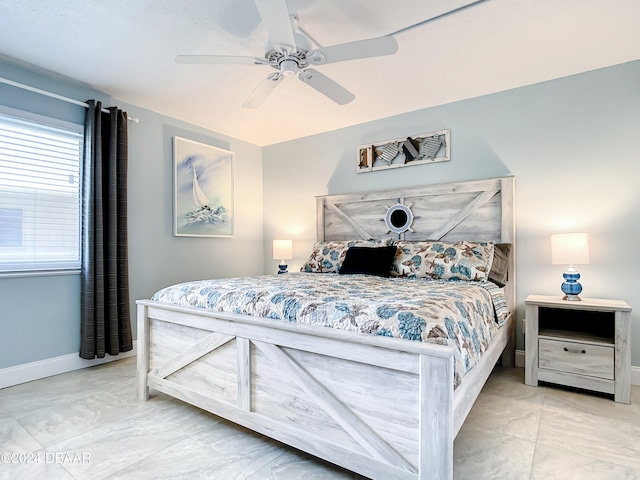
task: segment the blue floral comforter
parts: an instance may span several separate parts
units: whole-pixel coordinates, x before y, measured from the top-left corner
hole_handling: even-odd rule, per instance
[[[371,334],[456,346],[455,373],[455,386],[459,385],[463,377],[478,361],[507,315],[506,302],[502,290],[490,282],[474,282],[395,278],[384,278],[373,276],[306,273],[193,281],[164,288],[153,295],[152,299],[159,302],[255,316]]]

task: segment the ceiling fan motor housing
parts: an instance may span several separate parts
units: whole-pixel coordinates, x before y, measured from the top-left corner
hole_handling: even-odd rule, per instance
[[[278,57],[286,52],[290,55],[296,53],[303,56],[310,50],[310,43],[306,36],[295,31],[294,36],[296,45],[294,46],[282,44],[273,44],[269,39],[265,43],[265,58],[271,61],[277,61],[277,57]],[[275,54],[276,58],[272,58]]]

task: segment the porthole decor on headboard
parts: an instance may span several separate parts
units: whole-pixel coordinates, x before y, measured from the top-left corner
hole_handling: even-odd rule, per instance
[[[399,235],[407,231],[415,231],[411,228],[414,218],[411,208],[412,204],[408,205],[401,203],[396,203],[396,204],[388,207],[384,220],[388,229],[387,233],[391,232]]]
[[[421,164],[442,162],[450,160],[450,129],[438,131],[384,141],[368,145],[357,146],[357,173],[362,173]]]

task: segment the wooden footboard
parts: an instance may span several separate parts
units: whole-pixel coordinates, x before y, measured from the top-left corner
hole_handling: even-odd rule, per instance
[[[453,379],[453,347],[410,342],[243,316],[168,305],[138,300],[138,375],[139,397],[147,400],[149,388],[158,390],[282,442],[373,479],[451,479],[453,474],[453,443],[455,436],[508,338],[507,334],[494,346],[484,368],[478,368],[472,381],[454,398]]]

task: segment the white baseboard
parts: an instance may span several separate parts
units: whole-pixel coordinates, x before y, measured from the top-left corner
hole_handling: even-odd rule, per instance
[[[640,367],[632,366],[631,369],[631,384],[636,386],[640,386]],[[516,350],[515,355],[515,363],[516,367],[525,367],[525,350]]]
[[[136,355],[137,349],[136,341],[134,341],[132,350],[127,352],[123,352],[116,356],[107,355],[103,358],[90,360],[82,359],[77,353],[69,354],[33,362],[0,369],[0,389],[72,371],[130,357]]]

